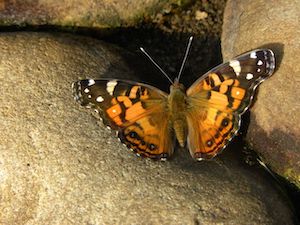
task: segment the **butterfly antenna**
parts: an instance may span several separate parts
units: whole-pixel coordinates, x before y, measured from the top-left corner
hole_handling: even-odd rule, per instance
[[[177,81],[179,81],[184,68],[184,66],[186,62],[188,56],[188,52],[189,53],[193,38],[193,37],[192,35],[189,39],[188,43],[184,57],[179,73],[177,79]]]
[[[145,48],[140,47],[140,49],[148,58],[163,74],[171,83],[172,85],[173,83],[173,82],[170,78],[164,71],[152,58],[144,49]]]

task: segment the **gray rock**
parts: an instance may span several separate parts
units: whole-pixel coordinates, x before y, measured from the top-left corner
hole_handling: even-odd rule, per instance
[[[224,58],[228,59],[247,50],[263,47],[267,47],[274,50],[277,62],[277,71],[270,79],[266,81],[260,86],[256,101],[251,111],[251,120],[248,131],[247,138],[255,150],[257,150],[264,160],[274,171],[288,179],[300,188],[300,104],[299,100],[300,92],[299,88],[300,80],[300,68],[297,56],[300,50],[300,16],[299,12],[300,8],[300,2],[291,0],[278,2],[262,1],[235,1],[229,0],[225,9],[222,40],[222,46]]]
[[[248,167],[242,163],[239,154],[233,148],[234,144],[215,160],[203,162],[194,162],[190,157],[187,150],[178,149],[176,156],[172,160],[165,162],[157,162],[139,158],[130,152],[85,109],[80,108],[74,101],[71,92],[71,83],[81,77],[98,77],[106,73],[112,65],[120,70],[123,75],[132,73],[120,56],[121,51],[99,41],[86,38],[66,35],[39,33],[0,33],[0,79],[1,83],[0,94],[0,142],[0,212],[1,224],[261,224],[292,224],[292,213],[286,200],[269,176],[260,169]]]

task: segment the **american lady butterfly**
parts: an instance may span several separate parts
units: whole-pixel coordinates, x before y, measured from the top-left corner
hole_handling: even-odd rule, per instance
[[[257,86],[274,72],[275,66],[275,60],[273,52],[268,49],[257,49],[241,55],[214,68],[195,81],[193,85],[186,90],[179,80],[179,75],[170,87],[170,93],[168,94],[150,85],[125,80],[105,79],[85,79],[73,83],[73,90],[75,98],[81,105],[94,109],[101,114],[105,124],[117,132],[120,141],[137,154],[148,158],[165,160],[173,154],[176,139],[181,147],[185,146],[186,140],[191,156],[197,160],[210,159],[219,153],[237,133],[240,126],[241,116],[249,107]]]

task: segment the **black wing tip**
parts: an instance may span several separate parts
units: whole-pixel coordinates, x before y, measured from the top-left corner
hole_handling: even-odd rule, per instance
[[[270,49],[266,48],[261,48],[263,49],[255,49],[246,53],[247,55],[248,53],[250,58],[255,57],[256,57],[259,59],[263,59],[266,63],[266,72],[265,76],[268,77],[272,75],[274,73],[276,65],[275,56],[274,52]]]
[[[80,80],[73,82],[71,86],[72,88],[72,94],[74,98],[74,100],[83,106],[87,105],[86,104],[84,101],[84,99],[83,92],[86,87],[90,85],[88,84],[91,83],[90,79],[86,79],[84,80]]]

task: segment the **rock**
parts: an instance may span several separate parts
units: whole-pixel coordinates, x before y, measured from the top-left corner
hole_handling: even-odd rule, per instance
[[[0,212],[1,224],[217,224],[293,224],[292,212],[281,192],[276,187],[268,174],[259,168],[249,167],[242,163],[238,151],[234,151],[234,144],[215,160],[199,163],[192,160],[187,151],[178,151],[173,160],[165,162],[157,162],[139,158],[130,152],[85,109],[80,108],[71,95],[71,83],[80,78],[98,77],[111,71],[111,67],[117,68],[123,74],[132,74],[133,68],[129,69],[120,54],[121,50],[93,39],[68,35],[40,33],[0,33],[1,64],[0,115],[1,138],[0,161]]]
[[[291,0],[282,2],[272,1],[235,1],[229,0],[225,9],[222,39],[222,47],[224,58],[228,59],[245,51],[256,48],[267,47],[274,50],[277,63],[277,70],[274,75],[260,86],[256,101],[251,111],[251,120],[247,134],[247,138],[255,150],[262,156],[264,160],[274,171],[300,187],[300,105],[299,100],[300,92],[299,88],[300,78],[300,67],[297,56],[300,50],[300,26],[299,19],[300,2]]]
[[[73,1],[67,0],[60,1],[38,0],[30,0],[25,2],[19,1],[1,1],[0,6],[0,23],[5,26],[10,25],[16,25],[20,26],[29,25],[50,25],[74,27],[107,28],[136,25],[145,16],[150,15],[155,12],[168,8],[172,4],[179,4],[178,1],[170,0],[161,2],[156,0],[140,1],[111,1],[99,0],[93,1],[89,0],[83,1],[77,0]]]

